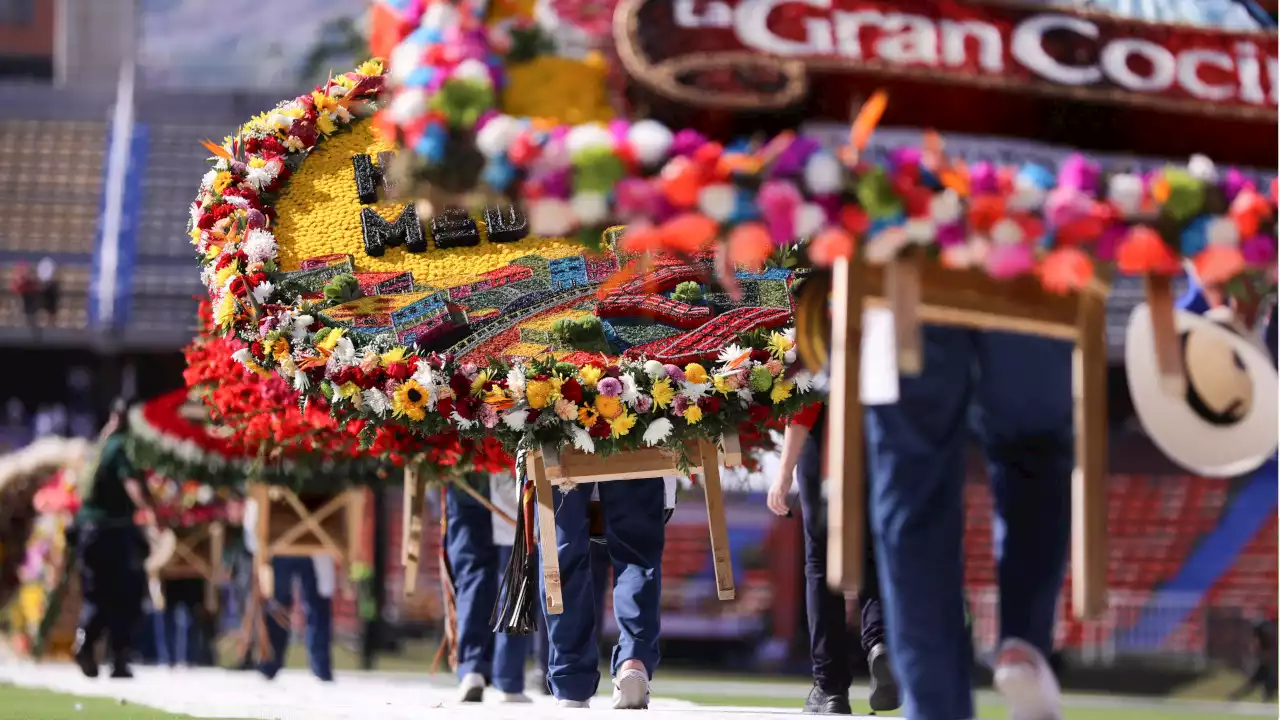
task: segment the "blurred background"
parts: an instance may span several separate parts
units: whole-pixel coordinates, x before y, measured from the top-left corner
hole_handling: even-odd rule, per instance
[[[0,0],[0,344],[3,348],[0,377],[0,449],[19,447],[45,434],[91,436],[114,395],[147,398],[181,385],[182,348],[195,332],[196,295],[203,292],[186,234],[187,213],[208,155],[199,140],[224,137],[247,118],[324,80],[331,69],[348,69],[363,53],[361,0]],[[1224,480],[1187,476],[1155,450],[1132,415],[1123,370],[1116,364],[1111,370],[1111,609],[1100,622],[1071,621],[1065,589],[1059,640],[1071,685],[1152,692],[1252,662],[1254,623],[1275,618],[1277,599],[1277,478],[1273,475]],[[687,493],[668,528],[663,624],[668,656],[733,670],[805,671],[806,662],[799,521],[775,518],[763,505],[770,460],[759,473],[739,473],[729,480],[728,515],[740,594],[731,604],[717,601],[700,492]],[[1276,3],[1223,0],[1055,0],[1043,4],[1080,6],[1150,22],[1175,22],[1274,32]],[[991,553],[991,500],[979,462],[970,472],[965,553],[979,654],[989,650],[995,636],[995,575]],[[399,563],[389,566],[388,619],[407,635],[434,633],[441,620],[438,593],[421,592],[413,603],[402,599]],[[1139,300],[1139,286],[1122,283],[1114,288],[1109,307],[1111,355],[1118,362],[1129,309]],[[387,502],[392,558],[399,558],[399,490]],[[338,629],[352,636],[359,625],[353,601],[345,597],[338,604]],[[424,586],[432,587],[435,563],[426,564]],[[439,537],[427,532],[431,558]]]

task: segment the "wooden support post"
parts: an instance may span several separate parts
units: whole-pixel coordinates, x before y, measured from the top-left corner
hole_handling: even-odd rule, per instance
[[[403,586],[405,596],[411,596],[416,590],[419,573],[422,542],[422,520],[425,488],[418,467],[411,461],[406,465],[404,476],[402,520],[402,563],[404,570]]]
[[[254,570],[261,596],[267,599],[274,597],[274,578],[271,562],[271,549],[269,531],[271,508],[271,500],[268,485],[261,483],[252,483],[249,488],[249,496],[256,503],[257,511],[255,527],[247,530],[254,533],[257,551],[254,555]]]
[[[735,596],[735,585],[724,508],[724,502],[719,469],[719,454],[715,443],[704,440],[700,443],[706,505],[718,598],[722,600],[732,600]]]
[[[1106,611],[1107,603],[1108,544],[1107,539],[1108,507],[1107,406],[1107,351],[1105,331],[1105,295],[1086,290],[1080,293],[1079,334],[1074,352],[1073,385],[1076,446],[1076,467],[1073,474],[1072,495],[1072,599],[1076,617],[1096,618]]]
[[[893,315],[897,365],[900,375],[918,376],[923,367],[923,345],[920,315],[921,292],[921,271],[922,253],[911,247],[885,266],[885,285],[888,302]]]
[[[216,615],[219,604],[219,591],[224,550],[225,534],[225,528],[221,522],[214,522],[208,527],[210,551],[210,576],[209,581],[205,583],[205,607],[212,614]]]
[[[545,591],[546,614],[560,614],[564,610],[557,545],[558,539],[555,522],[554,499],[554,490],[550,482],[542,453],[534,453],[528,460],[528,471],[533,478],[538,506],[539,540],[542,550],[540,554]]]
[[[1162,390],[1168,395],[1180,397],[1186,394],[1186,380],[1184,371],[1181,344],[1175,325],[1172,280],[1168,275],[1147,275],[1145,281],[1147,300],[1150,309],[1156,360]]]
[[[835,590],[856,590],[861,581],[864,553],[865,496],[863,418],[860,389],[861,338],[864,292],[862,259],[856,258],[836,260],[833,271],[831,380],[827,429],[828,507],[828,584]]]

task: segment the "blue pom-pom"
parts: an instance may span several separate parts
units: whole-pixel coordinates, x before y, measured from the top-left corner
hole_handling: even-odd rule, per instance
[[[432,45],[442,43],[444,38],[440,30],[435,28],[419,27],[410,33],[406,40],[423,45]]]
[[[752,221],[760,218],[760,213],[755,201],[755,197],[752,192],[745,190],[738,190],[735,196],[735,202],[731,213],[728,219],[728,224],[734,224]]]
[[[508,188],[515,180],[517,171],[514,165],[503,156],[490,159],[483,170],[482,178],[485,183],[496,190],[502,191]]]
[[[922,185],[934,192],[942,192],[945,188],[938,176],[933,172],[921,166],[919,172],[919,180]]]
[[[415,153],[433,164],[443,161],[445,154],[448,136],[443,126],[433,124],[428,126],[414,147]]]
[[[905,213],[898,212],[891,215],[874,218],[869,225],[867,233],[867,237],[873,237],[878,233],[886,229],[904,224],[906,220]]]
[[[435,67],[417,67],[409,73],[404,81],[406,86],[423,88],[428,87],[434,82],[438,71]]]
[[[1054,172],[1042,165],[1034,163],[1025,163],[1019,170],[1018,177],[1025,179],[1040,188],[1046,190],[1052,189],[1056,184],[1056,176]]]
[[[1211,218],[1205,214],[1193,219],[1182,231],[1180,237],[1181,252],[1185,256],[1193,256],[1203,251],[1208,245],[1207,229]]]

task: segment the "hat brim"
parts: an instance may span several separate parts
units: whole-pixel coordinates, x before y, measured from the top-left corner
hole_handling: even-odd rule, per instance
[[[1149,306],[1144,303],[1135,308],[1130,317],[1125,340],[1125,363],[1130,392],[1136,414],[1150,438],[1165,455],[1185,469],[1207,477],[1237,477],[1253,471],[1276,453],[1280,428],[1276,415],[1280,406],[1280,383],[1269,355],[1260,344],[1254,343],[1211,320],[1183,311],[1175,311],[1175,328],[1180,335],[1192,330],[1213,334],[1234,349],[1250,378],[1253,393],[1248,416],[1229,426],[1214,425],[1195,412],[1185,397],[1167,394],[1160,385]]]

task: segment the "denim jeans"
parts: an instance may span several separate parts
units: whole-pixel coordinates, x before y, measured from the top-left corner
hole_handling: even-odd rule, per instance
[[[272,562],[274,577],[274,603],[287,614],[293,603],[294,580],[298,583],[306,630],[305,643],[310,668],[315,676],[323,680],[333,680],[331,655],[332,637],[332,600],[320,594],[313,558],[309,557],[273,557]],[[266,624],[272,648],[272,661],[261,663],[260,670],[269,677],[274,677],[284,664],[291,630],[275,621],[274,613],[266,613]]]
[[[970,679],[972,652],[965,625],[963,591],[964,480],[969,426],[985,452],[994,499],[993,535],[1000,592],[1000,637],[1024,639],[1049,657],[1070,532],[1070,480],[1074,464],[1071,348],[1067,343],[1012,334],[925,327],[925,365],[920,376],[901,378],[899,403],[866,408],[870,468],[871,518],[875,532],[891,659],[904,693],[904,715],[915,720],[961,720],[974,717]]]
[[[596,630],[597,636],[604,626],[604,618],[606,594],[612,586],[610,580],[611,562],[609,558],[606,545],[598,542],[592,542],[590,547],[592,582],[595,598],[595,607]],[[532,636],[531,649],[536,662],[545,675],[548,669],[549,645],[545,617],[539,617],[537,628]]]
[[[607,549],[614,572],[613,605],[620,639],[612,652],[611,672],[616,675],[623,662],[633,659],[641,662],[652,677],[659,662],[661,563],[665,538],[664,521],[664,485],[661,478],[600,483],[599,492],[605,519]],[[553,490],[564,613],[546,616],[549,644],[548,676],[554,697],[561,700],[586,701],[595,694],[599,682],[597,630],[593,609],[596,593],[592,570],[590,529],[587,506],[591,495],[589,488],[582,487],[566,492]]]

